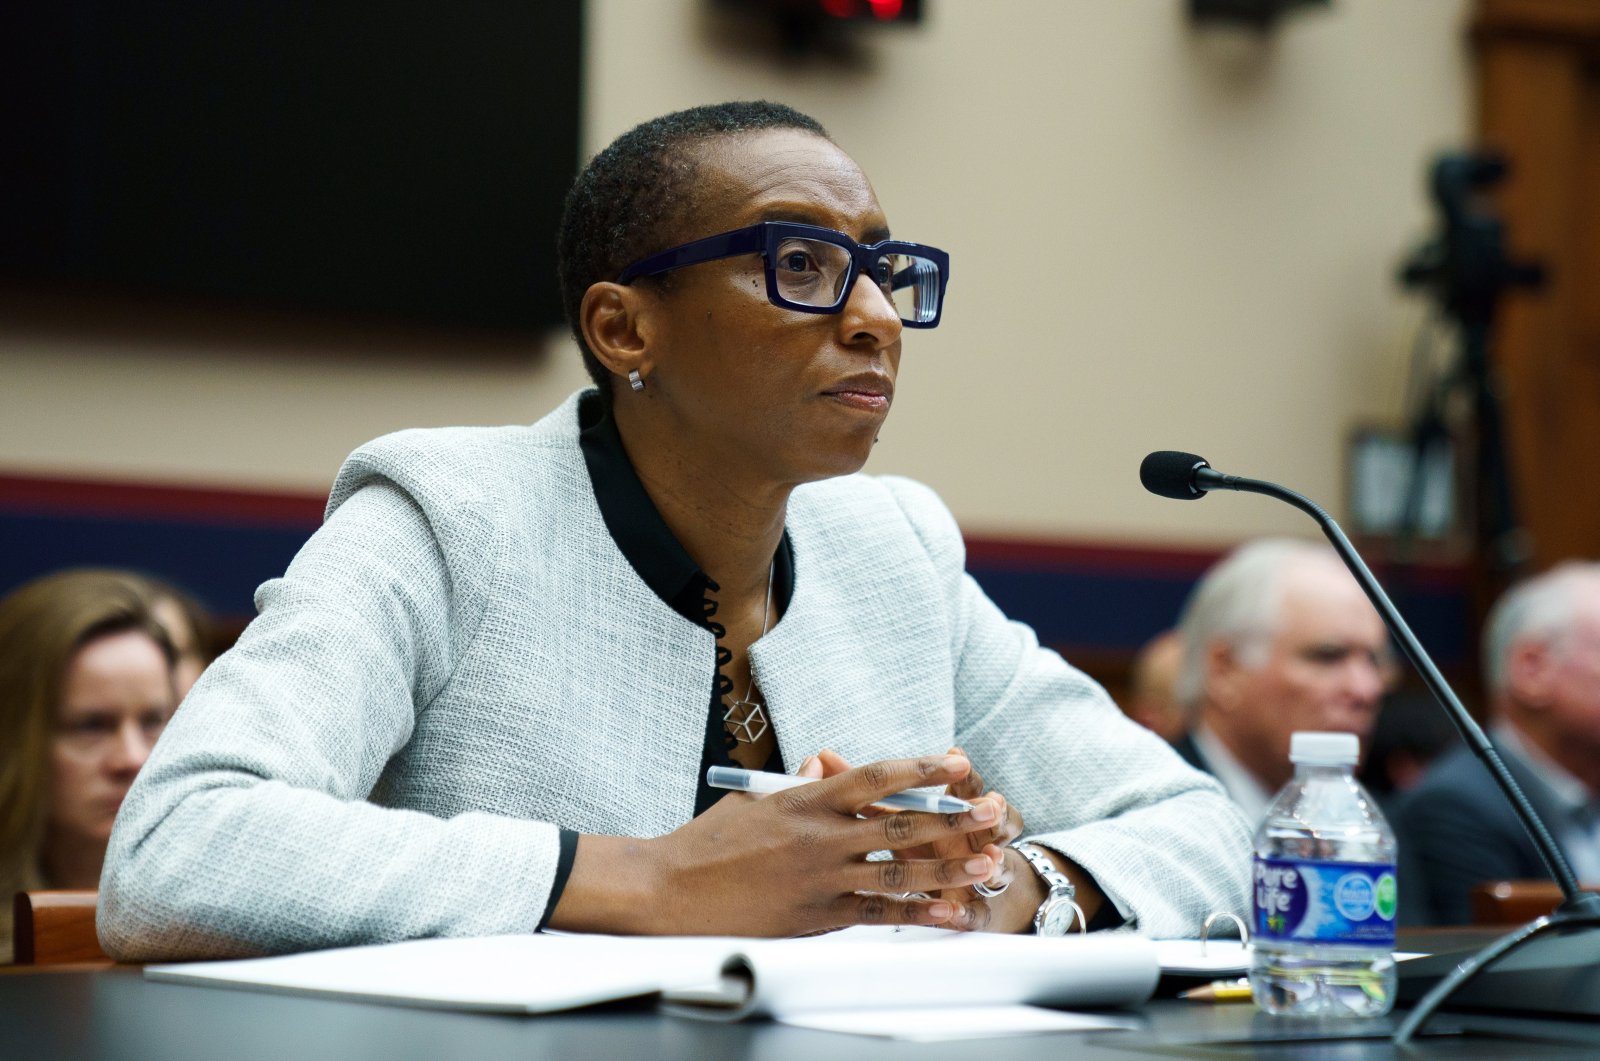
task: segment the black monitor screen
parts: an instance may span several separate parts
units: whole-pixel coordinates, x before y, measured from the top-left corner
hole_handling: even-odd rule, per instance
[[[5,282],[168,294],[514,332],[538,332],[561,321],[554,272],[554,238],[561,200],[579,162],[582,0],[385,0],[381,3],[352,0],[24,0],[0,8],[0,274]]]

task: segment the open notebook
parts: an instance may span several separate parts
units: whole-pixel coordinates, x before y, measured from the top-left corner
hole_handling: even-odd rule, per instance
[[[1062,939],[954,933],[937,929],[857,929],[804,939],[660,938],[548,934],[423,940],[256,959],[148,966],[144,974],[152,980],[333,996],[405,1005],[501,1012],[546,1013],[639,996],[659,995],[673,1012],[730,1020],[756,1015],[784,1018],[805,1013],[1030,1003],[1058,1007],[1105,1007],[1137,1004],[1151,996],[1160,973],[1155,944],[1127,933]]]

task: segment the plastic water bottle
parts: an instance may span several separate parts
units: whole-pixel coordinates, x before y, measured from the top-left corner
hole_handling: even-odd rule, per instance
[[[1266,1013],[1291,1016],[1380,1016],[1392,1008],[1396,986],[1394,951],[1397,892],[1394,833],[1373,801],[1351,774],[1359,755],[1359,740],[1354,734],[1303,732],[1292,734],[1291,757],[1296,773],[1269,806],[1254,839],[1254,954],[1249,978],[1255,1003]]]

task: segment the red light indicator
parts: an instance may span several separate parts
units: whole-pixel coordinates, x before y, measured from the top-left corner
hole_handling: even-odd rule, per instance
[[[867,0],[874,16],[881,20],[891,20],[900,16],[903,6],[903,0]]]

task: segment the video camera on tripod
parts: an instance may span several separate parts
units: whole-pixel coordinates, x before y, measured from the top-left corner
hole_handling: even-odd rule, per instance
[[[1435,160],[1429,185],[1443,220],[1442,233],[1419,248],[1400,270],[1401,286],[1433,294],[1449,316],[1463,323],[1479,320],[1491,321],[1501,293],[1512,288],[1536,289],[1544,284],[1545,274],[1542,264],[1509,260],[1504,249],[1504,223],[1481,202],[1481,194],[1502,182],[1509,171],[1504,158],[1494,153],[1446,154]]]
[[[1501,298],[1509,289],[1536,289],[1545,283],[1545,270],[1539,263],[1511,261],[1505,250],[1504,224],[1485,201],[1485,193],[1505,179],[1509,167],[1501,155],[1485,152],[1441,155],[1434,163],[1429,186],[1444,223],[1439,234],[1424,244],[1403,264],[1398,277],[1403,287],[1428,293],[1461,330],[1461,349],[1457,365],[1431,388],[1415,413],[1410,430],[1414,461],[1401,529],[1402,540],[1412,538],[1417,530],[1423,469],[1429,452],[1450,439],[1444,411],[1452,393],[1463,389],[1468,395],[1477,471],[1476,545],[1498,581],[1507,583],[1527,559],[1526,535],[1518,523],[1496,384],[1489,354],[1492,328]]]

